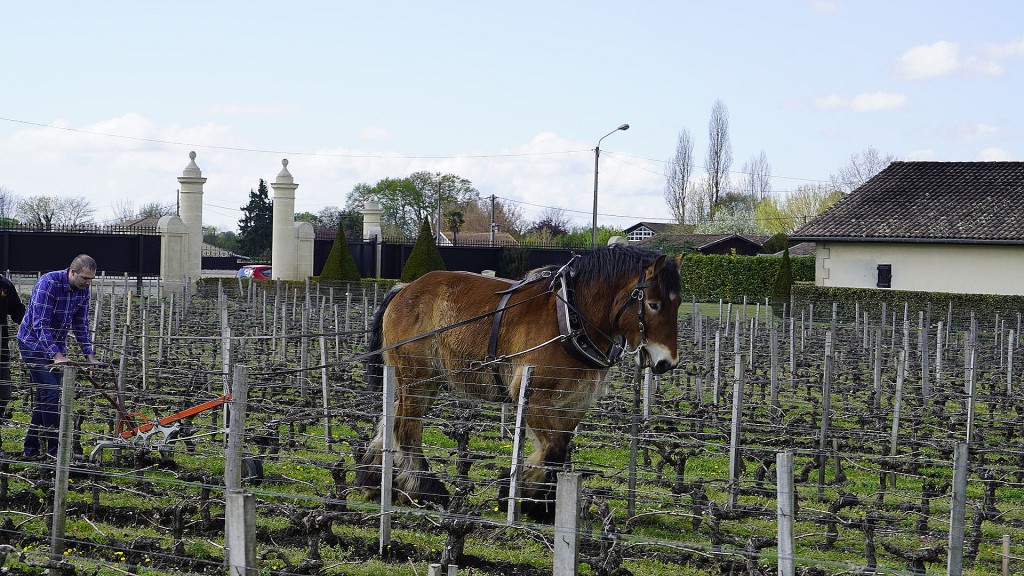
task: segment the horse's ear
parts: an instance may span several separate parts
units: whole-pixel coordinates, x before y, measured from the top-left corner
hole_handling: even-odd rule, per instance
[[[664,268],[666,264],[666,255],[662,254],[657,257],[646,269],[645,280],[650,280],[658,276]]]
[[[675,255],[674,259],[677,269],[681,270],[681,266],[684,256],[683,254],[680,254],[676,256]]]

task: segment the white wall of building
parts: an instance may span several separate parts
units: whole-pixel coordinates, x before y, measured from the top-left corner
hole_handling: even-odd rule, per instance
[[[1024,295],[1024,246],[933,244],[818,242],[816,252],[816,285],[826,287],[877,288],[877,265],[890,264],[892,268],[891,290],[1014,295]]]

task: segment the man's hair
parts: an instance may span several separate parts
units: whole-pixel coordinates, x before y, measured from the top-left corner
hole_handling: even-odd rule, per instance
[[[69,268],[77,272],[81,272],[83,270],[90,270],[94,271],[97,270],[97,265],[95,260],[87,254],[80,254],[74,258]]]

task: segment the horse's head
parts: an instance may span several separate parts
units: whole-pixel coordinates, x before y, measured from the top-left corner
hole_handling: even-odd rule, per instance
[[[576,269],[578,273],[577,297],[585,311],[593,318],[604,316],[607,320],[606,328],[611,330],[619,341],[624,341],[626,351],[630,353],[644,351],[654,372],[661,374],[675,367],[678,363],[677,340],[678,335],[677,316],[681,298],[681,286],[677,262],[657,252],[630,246],[616,245],[593,252],[581,259]]]
[[[677,341],[678,337],[678,311],[681,301],[681,285],[677,261],[668,258],[662,253],[643,263],[643,269],[636,287],[630,294],[630,298],[638,300],[636,304],[638,312],[636,326],[631,327],[630,318],[620,318],[619,326],[630,343],[630,348],[640,347],[648,359],[653,372],[657,374],[662,374],[674,368],[678,363]]]

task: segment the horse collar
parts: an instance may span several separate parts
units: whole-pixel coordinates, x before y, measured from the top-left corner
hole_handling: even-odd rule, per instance
[[[571,285],[574,274],[571,261],[556,274],[551,287],[556,293],[556,306],[559,329],[562,339],[563,345],[570,354],[582,361],[602,369],[610,368],[621,359],[625,341],[621,335],[610,339],[612,344],[608,352],[602,351],[593,341],[587,333],[583,324],[584,320],[576,305],[575,287]]]

